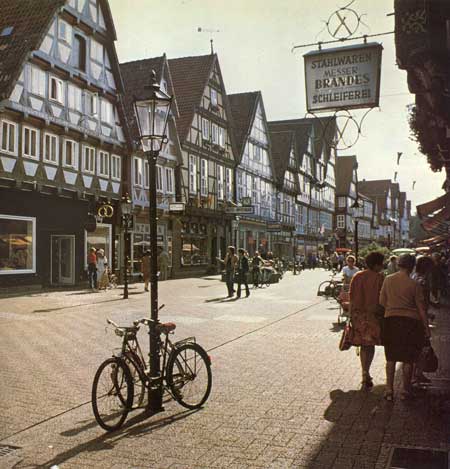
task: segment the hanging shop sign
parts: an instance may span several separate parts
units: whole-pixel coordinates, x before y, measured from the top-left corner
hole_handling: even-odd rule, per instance
[[[254,206],[237,206],[233,207],[226,207],[225,209],[225,213],[232,214],[253,214],[254,212]]]
[[[377,107],[379,104],[382,45],[377,43],[369,43],[309,52],[304,56],[306,94],[308,112],[319,112]]]

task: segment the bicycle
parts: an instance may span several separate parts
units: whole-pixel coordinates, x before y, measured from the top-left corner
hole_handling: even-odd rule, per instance
[[[208,400],[211,391],[212,383],[211,361],[206,351],[196,342],[195,337],[189,337],[174,343],[170,341],[169,334],[173,334],[177,324],[171,323],[158,323],[156,327],[157,333],[165,335],[165,339],[160,341],[160,354],[162,363],[160,376],[155,378],[149,376],[149,364],[145,360],[138,339],[137,334],[142,324],[148,327],[154,322],[150,319],[145,318],[133,321],[133,326],[120,326],[108,318],[106,322],[115,328],[115,334],[123,339],[120,353],[104,361],[99,367],[94,377],[92,388],[92,406],[95,419],[100,426],[107,431],[115,431],[121,427],[130,411],[143,407],[146,391],[150,389],[158,389],[166,392],[181,405],[189,409],[198,409]]]
[[[273,269],[272,268],[262,267],[261,272],[261,285],[266,285],[266,287],[269,287],[271,283],[270,278],[273,271]]]
[[[333,279],[329,279],[331,280],[326,280],[320,283],[317,292],[317,296],[324,296],[327,298],[332,297],[336,300],[338,300],[341,291],[343,287],[342,281]]]

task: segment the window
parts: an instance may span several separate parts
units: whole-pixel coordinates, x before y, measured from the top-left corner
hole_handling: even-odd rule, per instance
[[[158,192],[163,192],[163,170],[161,166],[156,166],[156,188]]]
[[[49,99],[56,101],[62,104],[64,104],[64,85],[63,81],[55,77],[50,77],[49,86]]]
[[[45,96],[45,82],[46,76],[45,72],[37,67],[31,66],[30,74],[30,78],[31,84],[30,89],[32,93],[41,96]]]
[[[59,21],[58,28],[58,37],[62,40],[70,44],[71,42],[71,26],[67,23],[64,21],[60,19]]]
[[[232,198],[232,171],[230,168],[226,168],[225,179],[225,194],[226,200],[231,200]]]
[[[110,124],[114,123],[113,122],[113,104],[108,101],[104,99],[101,99],[101,118],[102,122]]]
[[[337,228],[342,229],[346,228],[345,227],[345,215],[337,215]]]
[[[34,158],[39,158],[39,130],[23,126],[23,133],[22,150],[23,156]]]
[[[98,154],[98,173],[99,175],[109,177],[109,153],[108,153],[104,151],[99,151]]]
[[[142,160],[139,158],[135,157],[134,160],[134,185],[137,186],[142,186]]]
[[[111,178],[116,180],[120,180],[121,176],[121,157],[117,155],[112,154],[111,157]]]
[[[93,93],[86,92],[86,113],[91,116],[93,116],[97,115],[98,111],[98,95]]]
[[[293,150],[291,150],[289,158],[289,166],[290,166],[294,168],[296,167],[295,155]]]
[[[209,140],[209,122],[208,120],[203,118],[202,121],[202,136],[203,140]]]
[[[16,216],[0,215],[0,274],[18,274],[33,273],[36,271],[35,260],[36,257],[35,252],[36,236],[35,231],[36,219],[31,217],[22,217]]]
[[[212,124],[212,129],[211,127],[212,132],[211,139],[213,144],[217,144],[218,142],[218,127],[216,124]]]
[[[201,159],[200,162],[201,162],[200,169],[200,181],[201,185],[200,190],[202,196],[206,197],[208,194],[208,163],[206,159]]]
[[[223,127],[218,127],[219,135],[219,146],[223,148],[225,148],[225,129],[221,128]]]
[[[90,57],[98,62],[103,63],[103,49],[104,51],[103,45],[92,39],[91,40],[91,44]]]
[[[68,84],[68,105],[69,109],[72,109],[77,111],[82,112],[82,90],[76,86],[71,84]]]
[[[217,107],[218,105],[218,100],[217,91],[213,88],[211,88],[211,104],[213,107]]]
[[[78,167],[78,143],[72,140],[66,139],[65,138],[63,148],[63,165],[77,169]]]
[[[189,192],[192,193],[196,193],[197,191],[197,164],[196,157],[190,154],[189,159]]]
[[[144,188],[148,189],[149,187],[150,176],[149,173],[149,165],[148,161],[144,159],[143,162],[143,182]]]
[[[261,148],[259,146],[255,145],[253,145],[253,155],[254,161],[258,162],[260,161],[261,153]]]
[[[166,178],[166,192],[169,194],[173,194],[174,192],[174,173],[172,168],[165,168]]]
[[[58,142],[58,138],[56,135],[45,133],[44,136],[44,152],[43,150],[44,161],[49,163],[58,164],[59,153]]]
[[[83,171],[90,173],[94,173],[95,171],[95,148],[87,146],[83,146]]]
[[[224,199],[224,167],[220,165],[217,165],[217,195],[220,201]]]
[[[343,208],[347,207],[346,206],[346,197],[338,197],[338,207]]]
[[[73,55],[74,59],[74,65],[80,70],[84,72],[86,71],[86,41],[83,37],[78,34],[75,34],[74,39]]]
[[[7,121],[2,121],[1,144],[1,151],[12,154],[17,155],[17,124]]]

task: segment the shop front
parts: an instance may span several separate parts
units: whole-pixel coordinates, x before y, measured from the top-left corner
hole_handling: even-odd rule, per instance
[[[274,257],[286,259],[293,259],[294,246],[293,235],[292,231],[286,231],[284,230],[277,233],[272,233],[272,249]]]
[[[245,221],[240,221],[238,227],[238,239],[236,243],[236,248],[243,248],[248,252],[249,256],[253,256],[257,250],[261,255],[265,255],[270,249],[269,237],[266,231],[266,224],[258,223],[253,223]]]

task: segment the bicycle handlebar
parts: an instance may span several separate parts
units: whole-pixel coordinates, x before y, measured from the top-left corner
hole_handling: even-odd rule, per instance
[[[152,319],[147,318],[143,318],[138,320],[133,321],[133,325],[136,327],[140,324],[145,324],[143,325],[149,326],[151,323],[156,322]],[[113,326],[117,329],[123,329],[125,328],[120,326],[112,320],[108,318],[106,319],[107,323]],[[158,308],[158,312],[159,311],[166,306],[163,304]]]

